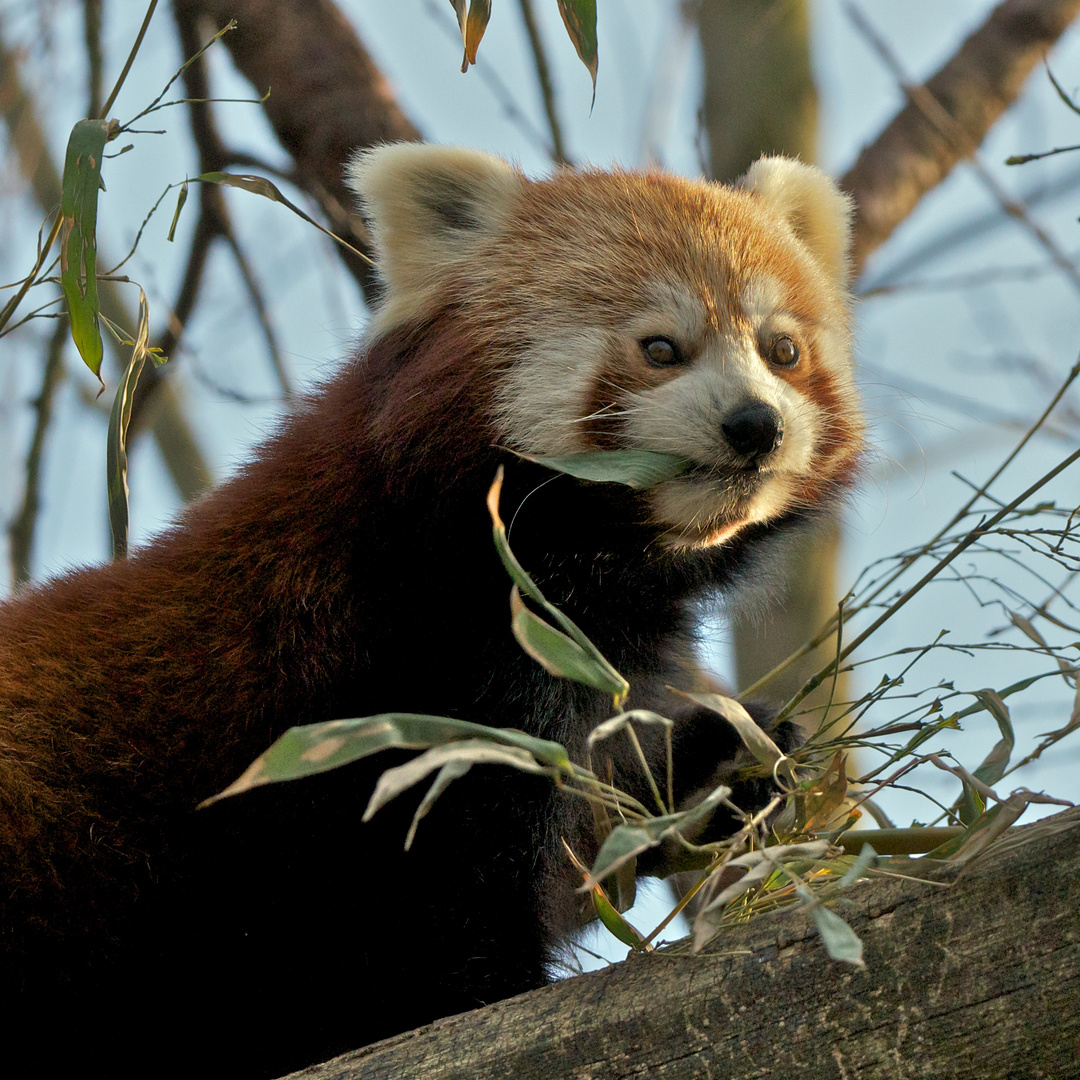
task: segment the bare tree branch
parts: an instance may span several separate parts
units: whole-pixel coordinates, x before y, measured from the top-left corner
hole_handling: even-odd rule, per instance
[[[1018,95],[1028,75],[1080,12],[1080,0],[1004,0],[980,28],[968,37],[959,50],[924,86],[967,138],[965,142],[947,135],[911,100],[863,152],[841,182],[857,201],[853,260],[856,271],[910,213],[925,194],[942,181],[961,160],[980,144],[991,126]]]
[[[29,581],[35,529],[40,502],[39,497],[41,462],[45,438],[51,418],[54,393],[63,379],[63,353],[68,334],[68,324],[66,318],[59,318],[48,344],[40,392],[33,404],[36,413],[33,432],[26,459],[23,503],[8,527],[13,582],[18,584]]]
[[[366,236],[359,216],[353,210],[353,197],[344,184],[342,165],[357,148],[389,141],[420,139],[419,132],[397,104],[392,89],[332,0],[173,0],[178,16],[189,19],[206,18],[218,28],[234,17],[240,26],[224,39],[237,67],[260,94],[271,91],[264,108],[279,140],[295,161],[298,183],[316,199],[334,230],[359,246],[366,246]],[[374,289],[370,267],[344,249],[339,251],[345,263],[369,297]]]

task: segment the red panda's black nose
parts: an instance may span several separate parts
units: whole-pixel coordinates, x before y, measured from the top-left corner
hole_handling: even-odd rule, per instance
[[[756,464],[782,444],[784,432],[783,418],[775,407],[760,401],[748,401],[735,408],[721,424],[723,436],[733,451],[748,458],[751,464]]]

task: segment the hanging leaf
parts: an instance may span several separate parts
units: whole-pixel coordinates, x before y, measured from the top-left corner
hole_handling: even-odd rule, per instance
[[[477,52],[481,40],[485,32],[491,13],[491,0],[457,0],[450,0],[456,14],[464,46],[464,54],[461,72],[466,73],[469,66],[476,64]]]
[[[175,232],[181,212],[187,200],[189,191],[189,185],[186,180],[181,183],[178,195],[176,209],[167,235],[167,239],[170,243],[174,241]]]
[[[158,356],[149,346],[148,301],[141,287],[139,293],[139,320],[135,340],[122,343],[131,345],[132,353],[116,393],[111,410],[107,434],[106,454],[107,458],[107,490],[113,554],[114,559],[124,558],[127,554],[129,521],[127,472],[128,462],[126,446],[134,393],[147,356],[151,356],[156,364],[164,363],[164,357]]]
[[[453,781],[466,775],[474,762],[470,760],[449,760],[440,770],[431,786],[425,794],[414,815],[407,834],[404,846],[405,850],[411,849],[419,823],[428,813],[437,799]]]
[[[236,174],[214,171],[201,174],[193,180],[241,189],[279,203],[337,243],[347,249],[370,265],[374,265],[373,260],[366,254],[344,240],[312,218],[292,202],[271,182],[263,177],[245,174]],[[186,199],[185,189],[187,181],[181,187],[174,224]]]
[[[616,939],[630,947],[640,951],[654,951],[652,946],[646,943],[642,935],[621,913],[620,908],[626,911],[631,904],[622,905],[614,903],[604,888],[598,884],[594,884],[590,891],[594,909],[600,921]],[[587,881],[589,876],[588,871],[563,837],[562,843],[568,857]]]
[[[594,687],[615,696],[623,692],[624,680],[606,663],[591,655],[572,639],[546,622],[527,608],[521,599],[518,587],[514,585],[511,592],[512,632],[525,652],[552,674]]]
[[[597,21],[596,0],[558,0],[558,6],[566,29],[580,58],[589,71],[592,80],[593,92],[593,103],[595,102],[596,82],[598,66],[598,52],[596,27]]]
[[[796,890],[814,921],[823,942],[831,958],[861,968],[866,966],[863,957],[863,944],[853,929],[839,916],[816,899],[805,885],[798,885]]]
[[[115,120],[81,120],[72,128],[67,147],[62,183],[61,214],[61,284],[68,307],[72,338],[84,361],[104,388],[100,373],[103,349],[98,318],[100,313],[96,277],[96,219],[98,192],[105,188],[100,174],[104,145],[119,134],[119,123]]]
[[[731,794],[731,788],[720,785],[699,803],[686,811],[644,819],[633,824],[620,825],[613,829],[599,851],[583,888],[589,889],[642,852],[658,846],[666,839],[682,833],[713,813]]]
[[[597,885],[591,892],[594,908],[600,921],[611,934],[624,944],[638,951],[654,951],[646,944],[642,935],[612,904],[603,889]]]
[[[223,791],[206,800],[203,806],[265,784],[302,778],[335,769],[389,748],[422,749],[468,739],[480,739],[525,750],[541,765],[563,773],[570,773],[571,766],[565,749],[557,743],[533,737],[512,729],[494,728],[446,717],[405,713],[388,713],[365,718],[338,720],[290,728],[247,768],[240,778]]]
[[[624,451],[604,451],[576,454],[559,457],[523,457],[547,468],[589,481],[620,483],[637,490],[648,489],[687,470],[691,464],[688,460],[677,455],[657,451],[628,450]]]
[[[500,465],[487,497],[487,505],[493,524],[493,538],[501,560],[515,585],[522,594],[539,605],[588,656],[592,662],[605,671],[605,677],[610,685],[617,688],[613,693],[613,701],[616,709],[620,708],[629,691],[629,683],[617,671],[573,621],[546,600],[539,588],[517,560],[509,546],[504,524],[499,513],[499,499],[501,492],[503,469]]]
[[[435,794],[429,793],[428,807],[451,780],[461,775],[473,764],[493,763],[512,766],[529,773],[554,776],[559,770],[540,764],[528,751],[518,747],[500,746],[486,739],[465,739],[430,749],[402,765],[386,770],[379,778],[362,818],[365,822],[371,819],[378,810],[432,772],[452,763],[456,766],[450,773],[434,783]],[[415,831],[416,818],[409,834],[409,844]]]
[[[794,777],[789,760],[772,739],[753,719],[740,702],[728,697],[713,693],[685,692],[669,686],[673,692],[717,713],[733,726],[748,750],[759,763],[779,772],[793,784]]]
[[[1015,738],[1009,710],[1001,696],[990,688],[976,691],[975,696],[982,702],[998,724],[1001,737],[977,769],[974,770],[974,776],[990,787],[1001,779],[1008,765],[1015,742]]]

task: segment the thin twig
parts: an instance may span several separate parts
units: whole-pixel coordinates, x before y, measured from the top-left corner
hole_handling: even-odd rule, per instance
[[[239,270],[266,344],[272,368],[281,388],[283,395],[287,398],[291,397],[293,392],[288,374],[284,364],[276,333],[259,284],[247,258],[235,235],[230,223],[226,223],[222,237],[232,253]]]
[[[1080,359],[1079,357],[1046,408],[990,477],[931,539],[904,557],[895,570],[884,575],[869,593],[848,609],[846,619],[865,609],[900,577],[916,561],[928,552],[966,517],[979,498],[983,496],[1039,430],[1073,383],[1080,375]],[[751,697],[772,679],[818,647],[836,631],[837,616],[833,616],[805,644],[743,691],[744,696]],[[861,635],[857,640],[861,641],[865,635]]]
[[[808,682],[780,713],[780,718],[786,718],[802,700],[831,675],[836,665],[845,659],[924,587],[948,566],[958,556],[987,534],[1004,518],[1059,474],[1080,459],[1080,448],[1072,453],[984,523],[970,532],[942,559],[917,582],[886,608],[878,618],[859,634],[831,661]]]
[[[106,119],[109,111],[114,103],[132,66],[144,38],[159,0],[150,0],[144,19],[122,70],[109,96],[99,114],[101,119]]]
[[[84,0],[83,5],[85,46],[88,65],[88,106],[86,114],[89,117],[98,117],[101,112],[102,96],[103,61],[101,43],[101,24],[102,0]]]
[[[537,25],[531,0],[519,0],[519,5],[534,59],[534,63],[553,144],[553,160],[559,164],[568,164],[569,160],[566,153],[555,104],[554,93],[542,38]]]

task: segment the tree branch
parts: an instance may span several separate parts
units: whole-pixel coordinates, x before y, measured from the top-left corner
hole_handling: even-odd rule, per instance
[[[848,890],[849,904],[839,909],[864,941],[866,968],[862,971],[829,959],[809,917],[799,909],[766,914],[730,928],[700,956],[654,953],[429,1025],[297,1073],[296,1080],[389,1080],[422,1074],[426,1080],[572,1080],[616,1076],[654,1076],[680,1080],[708,1075],[743,1080],[768,1076],[823,1080],[847,1076],[878,1080],[900,1076],[976,1078],[1070,1075],[1080,1034],[1080,1014],[1075,1007],[1080,978],[1080,810],[1074,809],[1032,825],[1011,830],[976,863],[916,869],[926,882],[899,874]]]
[[[946,134],[911,100],[861,155],[840,184],[855,197],[857,205],[853,258],[856,274],[868,258],[912,211],[924,195],[938,185],[964,157],[980,144],[991,126],[1017,97],[1028,75],[1080,12],[1080,0],[1004,0],[981,27],[971,34],[958,51],[925,85],[925,90],[937,101],[966,137],[966,142]]]
[[[358,39],[354,30],[331,0],[173,0],[178,15],[188,19],[207,18],[219,27],[235,17],[239,28],[223,40],[240,72],[252,83],[259,94],[271,91],[264,107],[280,143],[294,158],[298,183],[316,199],[334,231],[365,249],[368,241],[359,215],[353,209],[354,197],[344,184],[343,164],[356,149],[390,141],[417,140],[421,135],[397,104],[392,89]],[[344,249],[338,249],[346,265],[370,299],[374,291],[371,267]]]
[[[10,555],[13,582],[18,585],[29,580],[35,529],[40,502],[39,497],[41,462],[45,438],[51,418],[53,397],[63,378],[63,354],[69,331],[67,318],[58,318],[48,344],[40,392],[33,404],[36,414],[33,432],[26,459],[24,497],[21,507],[9,526]]]

